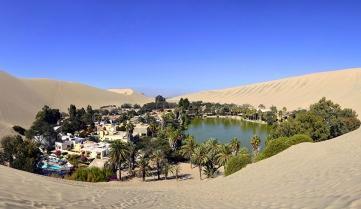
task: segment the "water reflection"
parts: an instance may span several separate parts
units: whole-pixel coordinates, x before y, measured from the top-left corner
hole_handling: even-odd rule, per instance
[[[267,125],[227,118],[208,118],[204,119],[200,118],[195,118],[190,124],[186,133],[195,137],[198,142],[202,142],[210,138],[216,138],[221,143],[228,143],[232,138],[237,137],[241,141],[242,145],[247,147],[251,148],[250,142],[250,138],[254,135],[258,135],[262,141],[261,145],[263,148],[265,140],[268,136],[269,128]]]

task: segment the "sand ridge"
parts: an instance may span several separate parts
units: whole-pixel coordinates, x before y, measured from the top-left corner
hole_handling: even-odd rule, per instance
[[[280,108],[284,106],[291,110],[302,108],[306,108],[312,103],[317,102],[320,98],[324,96],[338,103],[344,107],[347,107],[355,109],[361,107],[361,68],[350,69],[342,70],[318,73],[265,82],[247,85],[232,88],[217,90],[205,91],[197,93],[184,95],[170,99],[177,102],[181,97],[188,98],[192,101],[217,102],[223,103],[246,104],[244,103],[250,104],[256,107],[260,104],[264,104],[268,107],[274,105]]]
[[[58,108],[62,111],[66,111],[70,104],[74,104],[78,107],[85,107],[89,104],[96,108],[105,105],[120,105],[124,103],[143,104],[151,101],[151,99],[139,93],[133,92],[133,94],[120,94],[101,89],[78,83],[52,80],[48,79],[20,79],[12,76],[4,72],[0,71],[0,94],[2,98],[0,101],[0,137],[10,133],[12,125],[20,125],[28,128],[36,116],[34,115],[40,110],[43,105],[48,105],[54,108]]]

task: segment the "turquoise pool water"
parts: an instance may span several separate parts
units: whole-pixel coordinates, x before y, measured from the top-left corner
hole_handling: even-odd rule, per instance
[[[42,167],[42,169],[45,169],[57,171],[62,169],[62,167],[58,165],[44,164]]]

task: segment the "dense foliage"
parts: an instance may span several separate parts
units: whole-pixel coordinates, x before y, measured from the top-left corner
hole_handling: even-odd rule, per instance
[[[356,112],[351,109],[346,108],[342,109],[339,104],[335,104],[331,101],[323,97],[319,102],[310,106],[310,110],[298,111],[294,116],[274,127],[270,135],[270,139],[275,139],[281,137],[288,137],[292,136],[296,134],[305,134],[311,137],[315,141],[321,141],[330,139],[336,137],[354,130],[360,127],[360,121],[357,117]]]
[[[75,133],[75,132],[83,130],[87,128],[87,126],[90,126],[90,128],[94,128],[93,118],[94,116],[94,112],[91,106],[88,106],[86,110],[84,108],[78,109],[77,109],[75,105],[70,105],[69,110],[68,108],[69,118],[65,119],[62,126],[62,131],[65,133]]]
[[[39,145],[48,150],[52,149],[59,132],[70,133],[83,137],[89,137],[94,133],[95,127],[94,122],[117,123],[116,131],[128,131],[129,142],[125,143],[119,140],[112,142],[108,169],[88,168],[78,168],[69,179],[93,182],[106,181],[116,172],[118,180],[122,180],[122,170],[128,169],[128,177],[134,177],[137,173],[145,181],[147,175],[155,175],[159,181],[163,176],[167,179],[169,173],[173,173],[178,178],[180,168],[178,162],[190,161],[191,167],[197,166],[201,180],[202,174],[209,178],[216,176],[220,167],[225,166],[225,175],[229,175],[241,169],[254,160],[261,160],[272,156],[296,144],[304,142],[321,141],[333,138],[356,129],[360,126],[360,121],[354,111],[350,109],[343,109],[337,104],[323,98],[317,103],[311,106],[309,110],[301,110],[290,113],[285,107],[279,110],[273,105],[268,111],[265,106],[260,104],[257,109],[247,104],[242,105],[194,102],[182,98],[178,104],[168,103],[164,97],[158,95],[153,103],[144,104],[142,108],[138,105],[124,104],[120,107],[112,106],[106,106],[94,111],[91,107],[77,109],[75,105],[70,105],[67,113],[61,113],[56,109],[52,109],[45,105],[36,115],[36,119],[28,131],[19,126],[14,126],[13,129],[21,135],[25,134],[27,138],[37,140],[24,140],[20,136],[5,138],[2,143],[4,151],[0,153],[0,164],[8,163],[12,167],[36,173],[36,165],[41,155]],[[262,152],[260,151],[261,139],[255,135],[249,140],[252,146],[253,158],[247,148],[242,148],[239,140],[235,138],[228,144],[219,144],[217,140],[210,139],[203,143],[199,144],[190,136],[185,136],[184,131],[192,117],[210,116],[208,115],[237,115],[249,120],[263,121],[273,126],[271,133]],[[130,120],[135,120],[139,123],[149,124],[148,136],[131,137],[135,127]],[[77,169],[87,158],[69,155],[68,159]],[[173,110],[165,110],[170,107]]]
[[[24,139],[20,136],[6,136],[1,141],[1,145],[4,150],[0,153],[1,157],[2,165],[4,162],[8,162],[10,167],[17,169],[26,171],[31,172],[36,172],[37,170],[36,166],[40,159],[41,153],[39,149],[39,145],[33,141]]]
[[[281,152],[294,145],[305,142],[313,142],[313,140],[307,135],[293,135],[295,136],[287,137],[282,137],[275,139],[269,140],[266,145],[264,149],[256,158],[257,161],[265,159],[275,155]]]
[[[45,149],[49,150],[53,148],[55,142],[57,137],[57,133],[54,130],[54,128],[57,124],[61,117],[61,115],[58,109],[52,109],[48,106],[44,106],[41,111],[38,112],[36,116],[35,120],[30,128],[25,134],[28,139],[32,139],[35,137],[39,137],[38,141]]]
[[[112,174],[111,170],[105,169],[101,169],[96,167],[93,167],[89,168],[80,168],[75,171],[69,178],[69,179],[78,181],[93,182],[105,182],[109,181],[109,180],[112,175]]]
[[[251,155],[247,153],[243,154],[241,154],[234,156],[231,157],[227,163],[225,167],[225,176],[228,176],[240,170],[248,164],[249,164],[252,162],[251,159]]]

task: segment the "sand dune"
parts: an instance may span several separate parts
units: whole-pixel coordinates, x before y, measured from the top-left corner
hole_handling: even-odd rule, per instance
[[[225,89],[219,90],[206,91],[192,94],[184,95],[171,99],[173,100],[177,100],[181,98],[188,98],[193,101],[202,101],[226,103],[244,104],[246,103],[254,105],[256,108],[259,104],[263,104],[268,107],[274,105],[280,108],[284,106],[291,110],[302,107],[303,108],[307,107],[312,103],[316,103],[323,95],[345,107],[349,107],[355,109],[361,107],[361,68],[354,68],[356,69],[351,69],[313,74],[266,82]]]
[[[144,183],[120,183],[116,182],[92,184],[55,179],[36,175],[0,166],[0,208],[136,208],[193,208],[197,209],[222,208],[306,208],[351,208],[356,209],[361,207],[361,149],[360,130],[359,130],[332,140],[315,144],[303,144],[297,145],[269,159],[250,165],[230,177],[221,177],[209,181],[199,182],[195,180],[181,182],[171,181]]]
[[[120,89],[114,88],[112,89],[108,89],[108,91],[120,94],[128,95],[132,95],[132,94],[136,93],[133,89],[125,88]]]
[[[133,93],[125,94],[116,93],[77,83],[68,82],[45,79],[22,79],[16,78],[4,72],[0,72],[0,94],[2,97],[0,101],[0,137],[10,132],[8,128],[15,124],[18,124],[26,127],[29,126],[34,119],[36,113],[44,105],[48,105],[54,108],[58,108],[65,112],[71,103],[79,107],[85,107],[89,104],[96,108],[105,105],[119,105],[123,103],[136,103],[143,104],[150,101],[150,99],[139,93],[133,91]]]
[[[248,166],[230,177],[220,177],[213,180],[199,182],[195,180],[180,182],[172,181],[168,182],[136,183],[117,183],[119,182],[93,184],[67,181],[40,176],[0,166],[0,207],[5,208],[152,208],[265,208],[348,208],[356,209],[361,207],[361,129],[328,141],[313,144],[307,143],[296,145],[277,155],[263,161]],[[354,108],[357,112],[361,112],[360,84],[361,76],[361,69],[353,69],[298,77],[237,88],[202,93],[192,95],[191,99],[212,99],[211,95],[215,97],[213,101],[225,102],[263,104],[269,105],[286,106],[291,109],[301,106],[307,106],[321,97],[326,96],[340,103],[344,106]]]

